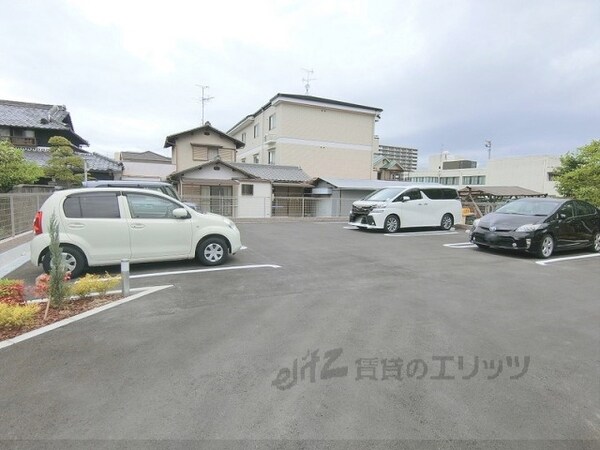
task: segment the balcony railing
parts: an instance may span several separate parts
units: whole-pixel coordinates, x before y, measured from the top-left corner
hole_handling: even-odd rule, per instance
[[[276,134],[265,134],[264,136],[264,140],[266,144],[274,144],[276,141],[278,137]]]
[[[6,136],[0,136],[0,140],[3,140],[8,141],[14,145],[15,146],[30,147],[34,147],[38,144],[36,144],[36,139],[34,138],[28,137]]]

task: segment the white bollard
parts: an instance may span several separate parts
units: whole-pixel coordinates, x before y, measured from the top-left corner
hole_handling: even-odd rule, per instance
[[[130,273],[129,260],[127,259],[121,259],[121,269],[122,289],[122,293],[123,297],[129,296],[130,288],[130,281],[129,277]]]

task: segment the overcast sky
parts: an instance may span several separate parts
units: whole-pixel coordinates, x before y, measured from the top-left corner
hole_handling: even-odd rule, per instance
[[[201,125],[200,85],[209,85],[208,95],[215,97],[205,105],[205,120],[224,131],[268,102],[277,93],[304,94],[303,68],[315,70],[309,94],[384,109],[376,130],[382,144],[419,148],[420,166],[426,163],[427,156],[444,150],[484,162],[487,157],[483,141],[492,140],[492,157],[565,153],[600,137],[600,1],[594,0],[351,1],[308,0],[298,1],[178,1],[159,2],[116,0],[0,0],[0,99],[66,105],[71,114],[76,132],[90,142],[90,150],[112,156],[116,150],[167,152],[163,147],[165,136]]]

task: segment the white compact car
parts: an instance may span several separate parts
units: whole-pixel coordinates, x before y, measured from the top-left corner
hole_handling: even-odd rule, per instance
[[[409,185],[383,188],[372,193],[360,201],[354,202],[348,223],[362,229],[381,229],[392,234],[402,228],[425,227],[440,227],[445,230],[451,229],[454,224],[462,222],[462,206],[456,189],[448,186],[431,184]]]
[[[197,258],[203,265],[219,265],[226,261],[229,255],[235,254],[241,247],[240,232],[232,221],[216,214],[200,213],[167,195],[144,189],[120,188],[97,188],[93,189],[73,189],[58,191],[51,195],[36,214],[33,226],[35,236],[31,242],[31,262],[35,265],[41,264],[47,273],[50,269],[49,247],[50,243],[49,226],[52,215],[55,215],[59,228],[59,238],[64,260],[72,277],[78,277],[87,267],[119,264],[124,258],[134,263],[165,261]]]

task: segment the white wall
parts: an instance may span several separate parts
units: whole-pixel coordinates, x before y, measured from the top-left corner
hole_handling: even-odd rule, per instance
[[[132,162],[127,161],[123,162],[124,166],[122,177],[123,180],[137,180],[141,179],[148,180],[165,181],[166,177],[175,171],[175,165],[171,164],[142,162]]]
[[[271,217],[271,198],[272,188],[270,182],[260,181],[240,181],[239,185],[234,187],[234,194],[238,200],[238,204],[237,217],[244,218],[252,218]],[[254,186],[254,192],[252,196],[248,196],[242,195],[242,184],[249,184]]]
[[[549,180],[549,174],[555,171],[560,165],[560,157],[552,155],[536,155],[530,156],[493,159],[488,161],[487,167],[482,168],[439,170],[419,170],[410,173],[410,177],[460,177],[459,186],[464,188],[463,176],[486,176],[485,185],[492,186],[517,186],[550,195],[558,195],[554,182]],[[434,157],[430,158],[430,165],[439,162],[439,154]]]
[[[486,185],[495,186],[518,186],[551,195],[558,195],[554,181],[549,180],[548,174],[553,172],[556,168],[560,167],[560,156],[532,156],[495,159],[490,160],[488,164]]]

